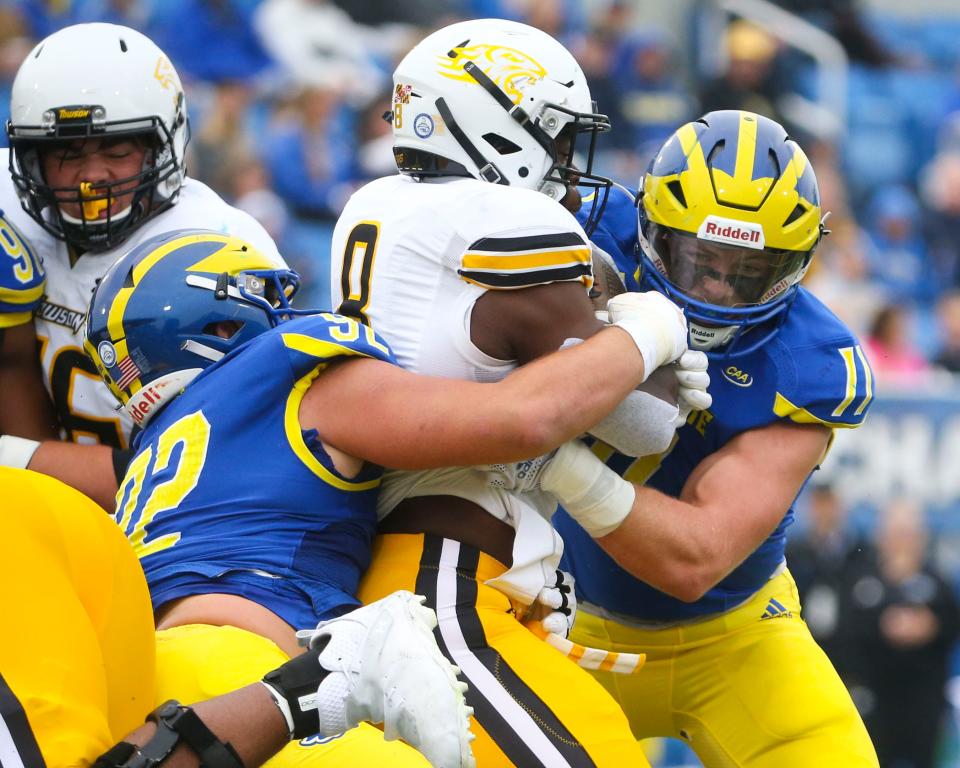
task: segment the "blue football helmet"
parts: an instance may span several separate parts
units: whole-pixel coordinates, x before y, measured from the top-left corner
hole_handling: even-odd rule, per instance
[[[730,110],[713,112],[678,129],[660,149],[644,178],[638,204],[640,236],[640,282],[643,289],[661,291],[685,310],[689,323],[692,347],[731,357],[751,353],[772,338],[782,323],[824,231],[817,180],[807,156],[776,121],[745,111]]]
[[[296,314],[308,314],[312,310],[294,310],[289,303],[301,283],[298,274],[282,263],[276,263],[239,238],[213,231],[179,230],[152,237],[123,256],[111,267],[95,289],[88,312],[84,347],[106,383],[136,424],[144,425],[165,403],[178,394],[200,372],[251,339]]]

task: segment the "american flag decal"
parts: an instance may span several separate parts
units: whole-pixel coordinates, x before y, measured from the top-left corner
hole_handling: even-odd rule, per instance
[[[129,356],[125,356],[117,363],[117,367],[121,375],[117,383],[117,387],[122,390],[126,388],[131,383],[140,376],[141,371],[134,361]]]

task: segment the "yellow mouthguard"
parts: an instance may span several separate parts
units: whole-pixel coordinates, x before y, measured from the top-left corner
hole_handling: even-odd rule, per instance
[[[80,189],[82,201],[82,206],[84,219],[90,220],[94,220],[98,219],[101,213],[108,208],[113,198],[98,197],[92,182],[80,182]],[[86,199],[96,197],[98,199]]]

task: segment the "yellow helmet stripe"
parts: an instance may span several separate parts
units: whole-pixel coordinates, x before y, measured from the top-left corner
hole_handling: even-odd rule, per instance
[[[737,150],[733,177],[737,185],[753,186],[753,173],[757,141],[757,122],[745,112],[741,112],[739,120],[739,137],[737,143]]]
[[[190,271],[208,272],[218,274],[226,272],[234,275],[237,271],[238,246],[245,246],[235,238],[225,235],[216,237],[204,235],[202,239],[206,242],[219,240],[225,247],[221,248],[186,268]],[[244,260],[242,267],[245,270],[276,269],[278,265],[272,262],[257,250],[247,246],[242,253]]]
[[[129,355],[123,325],[123,319],[127,305],[136,287],[156,264],[165,256],[172,251],[192,241],[197,240],[200,236],[193,234],[176,238],[157,248],[133,268],[132,275],[133,286],[120,289],[117,294],[108,311],[107,326],[108,336],[113,341],[118,361]],[[140,387],[139,379],[135,379],[128,388],[132,393],[138,391]],[[217,236],[203,235],[204,239],[216,239]],[[124,396],[124,402],[128,399]]]
[[[133,286],[120,289],[108,312],[107,328],[110,339],[117,339],[125,337],[122,325],[124,312],[135,288],[143,279],[148,272],[167,254],[198,238],[198,235],[187,235],[172,240],[157,248],[133,268],[132,277]],[[213,236],[203,235],[204,239],[217,239]],[[223,236],[225,242],[227,236]]]
[[[677,134],[687,160],[686,174],[692,172],[697,176],[707,173],[707,169],[706,160],[703,154],[702,146],[699,143],[699,137],[692,123],[688,123],[678,130]]]

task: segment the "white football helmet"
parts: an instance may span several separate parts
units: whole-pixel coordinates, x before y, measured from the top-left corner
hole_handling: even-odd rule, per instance
[[[185,175],[184,155],[189,133],[184,92],[178,75],[166,55],[147,37],[131,28],[105,23],[77,24],[58,31],[38,43],[21,65],[12,86],[11,117],[6,127],[11,148],[10,171],[25,210],[52,235],[85,250],[102,250],[114,247],[144,220],[175,203]],[[149,145],[140,174],[89,190],[52,188],[44,179],[39,152],[63,142],[92,137],[143,135]],[[132,206],[103,220],[65,216],[56,201],[70,199],[79,203],[111,199],[113,188],[128,190],[135,184]]]
[[[494,183],[531,188],[561,202],[570,187],[581,186],[609,189],[610,180],[592,174],[596,135],[610,128],[607,117],[596,112],[583,71],[564,46],[544,32],[525,24],[497,19],[486,19],[455,23],[429,35],[406,55],[395,70],[391,118],[393,127],[395,159],[400,172],[417,177],[466,175]],[[576,139],[581,132],[591,135],[583,170],[573,166]],[[599,213],[597,202],[606,193],[594,195],[594,209]]]

